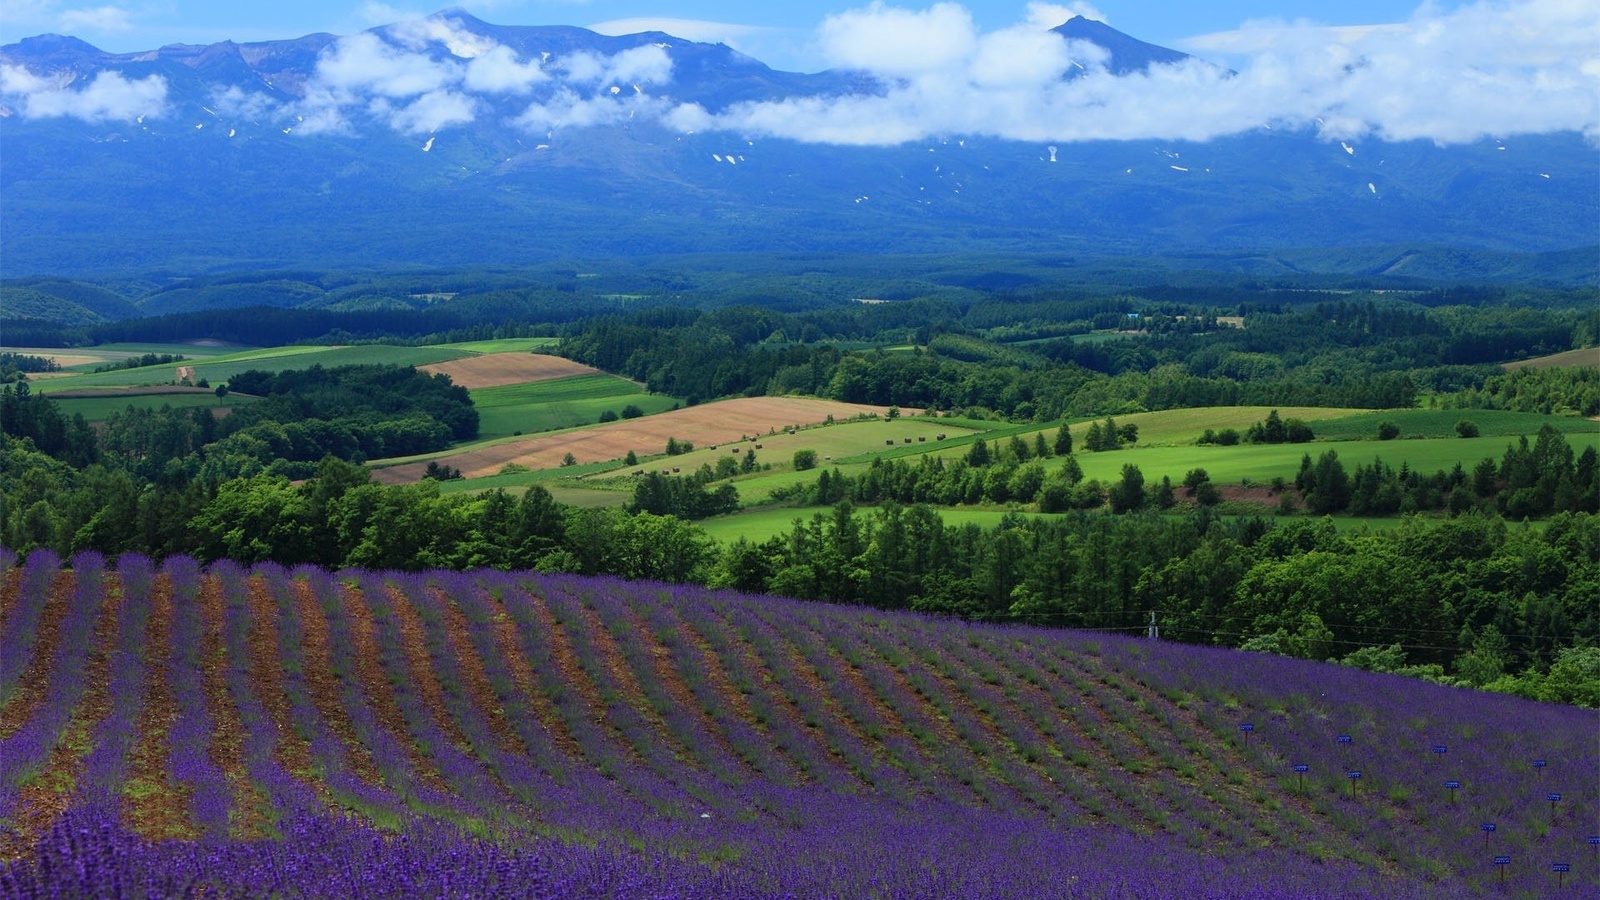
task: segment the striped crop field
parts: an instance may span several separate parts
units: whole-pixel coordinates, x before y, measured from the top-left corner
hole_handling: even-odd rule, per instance
[[[41,550],[21,559],[0,552],[0,896],[455,897],[1251,897],[1593,897],[1600,882],[1598,713],[1288,659],[1090,633],[989,626],[668,585],[525,573],[419,573],[319,570],[81,554],[65,562]]]

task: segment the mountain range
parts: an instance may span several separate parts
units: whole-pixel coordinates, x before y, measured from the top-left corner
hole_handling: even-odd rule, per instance
[[[1261,127],[1207,139],[1028,139],[981,133],[861,137],[861,131],[791,135],[760,123],[797,110],[827,127],[896,89],[882,74],[836,70],[807,75],[778,71],[732,49],[655,32],[613,37],[573,27],[498,26],[454,10],[344,38],[322,33],[287,41],[170,46],[144,53],[110,54],[74,38],[47,34],[0,47],[1,260],[6,278],[338,266],[520,265],[555,260],[704,253],[827,254],[1036,254],[1042,257],[1222,255],[1233,261],[1269,253],[1355,247],[1353,269],[1404,275],[1417,261],[1464,254],[1463,272],[1481,268],[1484,255],[1521,258],[1594,246],[1600,211],[1600,152],[1575,131],[1453,145],[1330,138],[1313,126]],[[1072,60],[1060,78],[1139,78],[1161,67],[1209,66],[1079,16],[1057,28]]]

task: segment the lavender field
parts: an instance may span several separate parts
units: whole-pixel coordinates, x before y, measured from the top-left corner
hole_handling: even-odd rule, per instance
[[[0,896],[503,897],[1184,897],[1594,897],[1600,890],[1600,713],[1282,658],[1078,632],[978,625],[678,586],[505,572],[411,574],[98,557],[0,556]]]

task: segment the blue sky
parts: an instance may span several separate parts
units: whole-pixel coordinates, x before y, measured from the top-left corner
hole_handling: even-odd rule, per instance
[[[733,0],[413,0],[333,4],[322,0],[219,2],[215,0],[8,0],[0,6],[0,44],[43,32],[69,33],[114,52],[145,50],[171,43],[208,43],[229,39],[245,41],[289,38],[319,31],[346,34],[454,5],[496,24],[602,26],[613,33],[651,20],[683,38],[722,40],[782,70],[816,71],[832,62],[819,47],[817,31],[828,17],[870,5],[846,0],[785,0],[781,2],[737,2]],[[1049,6],[1081,9],[1140,39],[1220,58],[1227,55],[1201,37],[1231,31],[1249,21],[1270,20],[1352,26],[1404,22],[1417,10],[1419,3],[1389,0],[1219,0],[1215,2],[1156,3],[1143,0],[1060,1]],[[1006,28],[1030,18],[1027,0],[961,0],[976,27],[984,31]],[[935,3],[912,1],[888,4],[921,11]],[[1434,0],[1432,8],[1446,11],[1461,5],[1453,0]]]

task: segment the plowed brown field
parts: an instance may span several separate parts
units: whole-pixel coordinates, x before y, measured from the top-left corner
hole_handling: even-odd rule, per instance
[[[767,397],[726,400],[581,430],[509,442],[445,457],[438,462],[459,469],[466,478],[493,475],[510,462],[536,469],[557,467],[569,451],[579,464],[623,458],[630,449],[642,455],[660,453],[671,436],[700,445],[726,443],[747,436],[765,435],[772,429],[823,422],[830,415],[841,421],[863,413],[885,414],[888,408],[799,397]],[[412,463],[374,470],[376,480],[391,484],[414,482],[422,477],[426,464]]]
[[[509,352],[474,356],[416,367],[423,372],[448,375],[456,385],[468,388],[483,388],[543,381],[598,372],[594,368],[557,356],[519,352]]]

